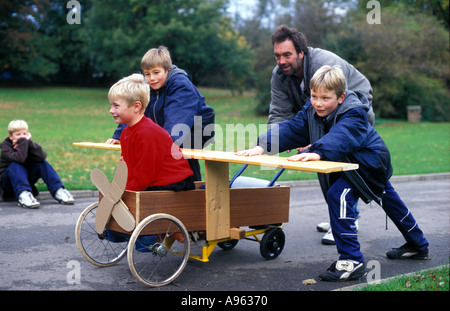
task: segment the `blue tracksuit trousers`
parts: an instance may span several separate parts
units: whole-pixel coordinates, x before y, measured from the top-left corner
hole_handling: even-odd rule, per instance
[[[331,227],[339,255],[339,259],[352,259],[360,262],[364,262],[364,257],[360,250],[360,245],[357,238],[357,233],[355,223],[358,214],[355,208],[358,198],[351,186],[345,179],[341,177],[329,189],[327,195],[327,201],[329,210]],[[393,222],[402,234],[406,241],[419,250],[423,250],[427,249],[429,244],[410,211],[405,205],[388,180],[388,182],[382,201],[382,207],[388,216]]]
[[[59,188],[64,186],[56,172],[53,168],[46,160],[42,162],[37,162],[24,165],[14,162],[11,163],[1,176],[1,186],[3,190],[3,197],[12,197],[14,196],[17,201],[19,194],[23,191],[28,191],[33,192],[34,184],[39,180],[37,179],[42,178],[46,184],[50,193],[53,196]]]

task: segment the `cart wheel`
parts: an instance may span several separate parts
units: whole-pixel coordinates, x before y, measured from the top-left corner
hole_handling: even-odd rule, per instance
[[[232,249],[238,244],[239,240],[232,239],[230,240],[218,243],[217,245],[222,249],[225,250],[230,250]]]
[[[127,258],[130,269],[133,274],[139,281],[148,286],[157,287],[169,284],[179,276],[183,270],[189,258],[190,248],[190,241],[188,232],[180,220],[168,214],[155,214],[149,216],[140,222],[134,231],[130,239]]]
[[[260,242],[260,253],[265,259],[269,260],[277,258],[282,251],[284,247],[285,241],[285,237],[284,233],[281,228],[275,228],[267,230]]]
[[[76,225],[75,234],[76,242],[80,252],[87,261],[97,266],[105,267],[113,265],[120,261],[126,254],[128,241],[128,238],[113,239],[112,236],[108,236],[108,231],[106,231],[102,234],[98,234],[95,228],[95,220],[98,204],[99,202],[92,204],[85,209],[79,217]]]

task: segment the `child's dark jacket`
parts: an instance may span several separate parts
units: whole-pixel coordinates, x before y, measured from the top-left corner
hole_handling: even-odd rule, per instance
[[[31,139],[21,138],[17,141],[17,146],[15,149],[13,146],[12,141],[8,136],[0,145],[1,149],[0,164],[0,178],[3,173],[13,161],[23,165],[28,163],[39,162],[43,162],[46,158],[47,155],[40,145],[32,141]]]
[[[279,124],[279,138],[278,151],[272,143],[272,133],[277,127],[260,136],[258,144],[269,152],[280,152],[311,144],[309,151],[319,154],[322,160],[356,163],[360,165],[358,170],[340,173],[347,179],[365,202],[373,200],[379,202],[388,181],[392,174],[392,169],[389,150],[380,136],[368,122],[366,112],[369,108],[368,100],[359,92],[346,91],[346,97],[343,103],[339,105],[335,111],[325,118],[318,117],[309,101],[293,119],[285,121]],[[319,179],[323,192],[326,193],[336,174],[329,175],[319,174]]]
[[[186,72],[173,64],[167,76],[165,85],[157,91],[151,89],[150,94],[150,100],[147,106],[144,114],[157,124],[165,129],[171,136],[174,142],[181,147],[200,149],[204,147],[206,142],[210,143],[214,134],[213,130],[203,131],[208,124],[214,124],[215,120],[215,113],[213,109],[205,103],[205,99],[190,80]],[[121,123],[113,135],[113,139],[120,139],[121,130],[126,126]],[[175,130],[177,124],[187,125],[179,128],[190,130],[190,137],[186,137],[186,133]],[[199,124],[194,124],[195,116],[200,117]],[[190,140],[190,144],[185,143]]]

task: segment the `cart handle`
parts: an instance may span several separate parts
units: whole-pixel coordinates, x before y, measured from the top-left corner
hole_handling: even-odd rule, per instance
[[[231,187],[234,182],[244,171],[249,165],[250,164],[246,164],[241,167],[241,168],[233,177],[230,181],[229,184],[230,189]],[[281,168],[278,172],[268,184],[267,187],[273,187],[273,186],[278,179],[285,170],[284,168]]]

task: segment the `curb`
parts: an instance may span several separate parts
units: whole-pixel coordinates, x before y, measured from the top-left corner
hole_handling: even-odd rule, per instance
[[[423,174],[419,175],[404,175],[392,176],[390,180],[392,182],[425,181],[445,179],[450,179],[450,172],[446,173]],[[286,181],[279,181],[278,184],[285,186],[288,186],[292,188],[298,187],[313,186],[319,186],[319,183],[317,179],[312,180]],[[98,197],[99,193],[98,190],[70,190],[70,191],[74,198],[83,198]],[[52,197],[48,191],[41,191],[39,195],[39,200],[51,199]]]

